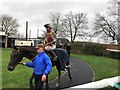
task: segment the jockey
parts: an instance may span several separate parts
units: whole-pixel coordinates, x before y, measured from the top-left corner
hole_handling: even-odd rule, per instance
[[[56,48],[56,35],[54,31],[52,29],[50,25],[51,24],[45,24],[44,27],[46,28],[47,32],[45,34],[45,42],[44,40],[45,46],[45,50],[49,51],[52,55],[54,59],[53,61],[56,61],[57,60],[57,56],[53,50],[57,49]]]

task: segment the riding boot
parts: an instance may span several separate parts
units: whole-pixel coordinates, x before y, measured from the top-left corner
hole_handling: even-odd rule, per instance
[[[50,50],[49,50],[53,57],[54,58],[53,61],[57,61],[57,56],[54,51]]]

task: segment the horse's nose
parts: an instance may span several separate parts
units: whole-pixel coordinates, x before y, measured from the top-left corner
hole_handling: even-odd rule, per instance
[[[9,66],[6,68],[10,71],[13,71],[14,69],[14,67],[10,66]]]

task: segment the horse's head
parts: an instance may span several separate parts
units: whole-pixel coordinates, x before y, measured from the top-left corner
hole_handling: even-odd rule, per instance
[[[9,71],[13,71],[17,64],[21,61],[23,57],[21,52],[16,48],[14,48],[11,53],[10,58],[9,64],[8,64],[7,68]]]

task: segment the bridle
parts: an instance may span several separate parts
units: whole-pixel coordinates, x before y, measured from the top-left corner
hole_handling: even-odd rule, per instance
[[[17,56],[18,63],[19,65],[19,61],[20,63],[23,57],[23,55],[21,51],[20,50],[16,50],[17,54],[18,58]],[[19,56],[18,57],[18,55],[19,55]],[[22,58],[21,59],[21,57],[22,57]]]
[[[23,55],[21,51],[20,50],[16,50],[20,55],[22,55],[23,58]],[[33,58],[30,60],[33,61],[38,54]],[[20,62],[18,63],[19,65],[22,59],[17,60]]]

